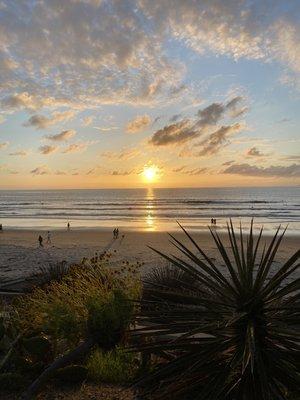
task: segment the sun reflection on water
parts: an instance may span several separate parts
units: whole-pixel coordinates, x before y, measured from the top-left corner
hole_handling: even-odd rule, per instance
[[[146,199],[147,203],[146,208],[146,217],[145,221],[146,223],[146,227],[148,231],[155,231],[156,229],[155,219],[153,215],[154,207],[154,206],[153,202],[155,198],[153,189],[152,188],[148,188],[147,190]]]

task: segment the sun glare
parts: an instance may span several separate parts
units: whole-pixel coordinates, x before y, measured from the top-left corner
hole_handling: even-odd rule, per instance
[[[158,177],[158,174],[157,167],[153,166],[146,166],[143,171],[143,176],[144,180],[148,183],[151,183],[156,181]]]

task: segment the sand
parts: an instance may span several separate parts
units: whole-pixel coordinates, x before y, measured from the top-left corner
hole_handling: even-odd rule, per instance
[[[113,260],[117,263],[123,260],[131,262],[145,262],[142,271],[143,275],[152,268],[163,263],[163,259],[147,246],[153,247],[167,253],[176,252],[175,248],[170,244],[168,234],[163,232],[120,232],[119,239],[113,240],[111,232],[95,230],[73,230],[67,231],[59,230],[51,232],[51,244],[44,243],[44,247],[40,248],[37,240],[40,233],[46,242],[46,232],[31,230],[5,230],[0,233],[0,280],[20,278],[39,271],[40,267],[46,267],[57,262],[64,260],[69,263],[78,262],[84,257],[92,257],[96,252],[100,253],[107,250],[113,253]],[[285,259],[299,248],[299,237],[291,236],[286,236],[283,241],[278,254],[277,261]],[[209,232],[192,234],[197,242],[207,253],[212,258],[217,257],[216,247]],[[184,233],[177,232],[176,237],[187,242]]]

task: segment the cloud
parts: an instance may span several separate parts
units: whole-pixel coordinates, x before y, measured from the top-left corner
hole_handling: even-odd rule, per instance
[[[263,157],[266,155],[264,154],[258,149],[256,148],[258,147],[253,147],[251,148],[246,152],[246,156],[251,157]]]
[[[183,166],[175,168],[171,171],[177,173],[178,173],[183,171],[186,167],[187,166]]]
[[[92,175],[96,173],[97,169],[98,168],[93,168],[89,170],[86,172],[86,175]]]
[[[172,116],[169,120],[171,122],[175,122],[179,119],[180,119],[182,115],[180,114],[176,114]]]
[[[38,167],[37,167],[29,172],[31,173],[31,174],[35,176],[42,175],[47,175],[51,173],[50,169],[45,165],[43,165]]]
[[[152,125],[153,127],[162,117],[163,116],[158,116],[153,120]]]
[[[182,171],[184,172],[182,173],[192,176],[203,174],[207,172],[208,172],[208,168],[204,167],[200,168],[196,168],[189,170]]]
[[[196,143],[195,146],[202,146],[203,148],[200,153],[196,154],[188,147],[182,149],[179,155],[181,157],[188,157],[198,155],[214,154],[224,145],[229,143],[228,139],[233,133],[237,133],[242,129],[242,125],[237,123],[229,126],[222,126],[215,131],[210,133],[212,129],[216,127],[223,118],[226,117],[228,112],[234,110],[241,101],[243,101],[243,97],[238,96],[225,103],[213,103],[197,112],[196,116],[187,118],[167,126],[155,132],[150,139],[149,143],[155,146],[180,145],[191,142],[200,137],[209,134],[209,136],[204,139],[199,143]],[[179,118],[178,114],[175,119]]]
[[[30,117],[23,125],[23,126],[28,127],[32,126],[36,128],[37,129],[45,129],[60,122],[64,122],[69,120],[73,118],[76,112],[72,111],[65,111],[63,112],[55,112],[49,117],[44,116],[42,115],[36,114]]]
[[[108,132],[119,129],[120,128],[116,126],[104,127],[96,127],[96,126],[92,128],[99,130],[103,132]]]
[[[124,149],[119,152],[115,152],[109,151],[101,153],[101,156],[110,159],[126,161],[137,157],[141,154],[140,150],[134,148],[132,149]]]
[[[203,174],[208,172],[208,168],[206,167],[201,167],[189,169],[188,168],[187,166],[182,166],[177,168],[176,168],[171,172],[179,173],[192,176]]]
[[[129,175],[133,173],[133,171],[123,171],[115,170],[111,172],[111,175],[114,176],[125,176]]]
[[[195,138],[199,136],[199,131],[193,129],[193,125],[190,120],[186,119],[177,123],[165,126],[164,128],[159,130],[155,132],[149,141],[149,143],[155,146],[162,146],[171,145],[182,144]]]
[[[15,170],[10,169],[10,167],[8,165],[4,164],[0,165],[0,173],[11,174],[18,174],[19,172]]]
[[[39,151],[41,154],[48,155],[57,151],[59,147],[58,146],[44,145],[39,147]]]
[[[230,160],[225,162],[221,165],[224,166],[228,166],[234,163],[234,160]]]
[[[247,108],[244,108],[244,112],[237,112],[237,106],[244,100],[242,96],[236,96],[225,104],[219,103],[213,103],[207,107],[203,109],[198,111],[199,121],[197,122],[198,126],[204,128],[208,126],[213,126],[217,124],[224,116],[227,111],[229,114],[233,119],[239,116],[243,113],[247,111]]]
[[[63,151],[61,152],[65,154],[72,153],[82,152],[85,151],[87,149],[88,143],[73,143],[75,144],[71,144]]]
[[[41,2],[33,2],[26,0],[21,4],[13,5],[8,1],[0,15],[1,37],[0,60],[0,85],[12,92],[9,96],[5,96],[7,106],[32,110],[54,105],[61,99],[67,104],[81,108],[91,108],[104,104],[152,104],[157,101],[162,101],[162,97],[171,99],[180,95],[182,88],[180,63],[169,59],[165,56],[161,37],[154,31],[138,3],[134,1],[125,7],[113,2],[106,2],[81,0],[68,2],[55,2],[48,0]]]
[[[243,164],[235,164],[230,166],[222,172],[225,174],[233,174],[249,176],[266,177],[300,177],[300,164],[293,164],[289,166],[274,166],[264,167],[245,163]]]
[[[270,8],[270,3],[259,1],[252,2],[233,0],[228,1],[218,0],[211,2],[174,0],[171,8],[168,0],[163,0],[153,5],[153,0],[143,0],[141,3],[144,11],[158,29],[163,32],[169,32],[174,38],[201,55],[210,52],[220,55],[226,55],[236,60],[243,58],[249,59],[260,60],[267,62],[272,58],[293,71],[299,72],[300,66],[300,49],[299,40],[300,28],[298,16],[300,11],[299,1],[290,2],[288,8],[282,9],[281,1],[273,1]]]
[[[0,143],[0,150],[7,148],[9,144],[9,142],[4,142]]]
[[[82,121],[83,123],[82,125],[85,127],[90,126],[94,120],[95,117],[93,116],[86,116],[88,117],[84,117]]]
[[[26,92],[22,92],[18,93],[14,93],[3,98],[1,102],[1,106],[5,109],[12,110],[25,109],[29,111],[36,111],[44,107],[52,107],[56,106],[65,105],[65,102],[62,100],[56,100],[52,97],[50,98],[44,97]]]
[[[281,160],[288,161],[293,161],[300,162],[300,155],[288,155],[290,156],[285,156],[281,157]]]
[[[199,110],[198,115],[200,118],[197,124],[201,127],[205,127],[209,125],[214,125],[220,121],[220,120],[223,116],[226,109],[226,108],[223,104],[217,103],[213,103],[207,107],[202,110]]]
[[[47,135],[46,138],[50,140],[58,142],[67,141],[76,135],[76,131],[74,130],[65,130],[58,134],[52,135]]]
[[[151,119],[149,115],[141,115],[143,116],[138,116],[136,117],[132,120],[127,123],[126,128],[126,132],[131,133],[136,133],[145,130],[151,123]]]
[[[22,156],[24,157],[28,155],[29,153],[28,151],[24,150],[18,150],[20,151],[16,151],[8,154],[11,156]]]
[[[198,156],[202,156],[216,154],[221,148],[230,143],[229,138],[234,134],[240,132],[243,128],[242,124],[236,123],[237,124],[227,126],[223,126],[211,134],[209,136],[206,140],[198,144],[202,146],[202,151],[198,152]]]
[[[1,103],[12,109],[24,109],[34,112],[44,107],[58,107],[64,104],[77,109],[94,108],[103,104],[127,104],[142,105],[165,104],[183,95],[186,69],[184,62],[168,56],[167,46],[171,41],[184,49],[191,49],[194,53],[224,55],[236,60],[243,58],[265,61],[276,60],[287,73],[293,72],[299,83],[300,60],[299,26],[299,1],[289,2],[289,7],[283,7],[280,1],[267,2],[261,1],[216,0],[210,1],[172,0],[172,7],[169,0],[134,0],[126,2],[77,0],[62,2],[50,0],[38,1],[25,0],[21,2],[3,0],[0,18],[1,33],[0,68]]]

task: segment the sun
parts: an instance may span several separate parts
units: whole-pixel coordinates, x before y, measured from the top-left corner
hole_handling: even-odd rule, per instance
[[[151,183],[156,181],[158,177],[158,169],[157,167],[152,165],[153,166],[145,166],[143,171],[142,174],[144,179],[147,183]]]

